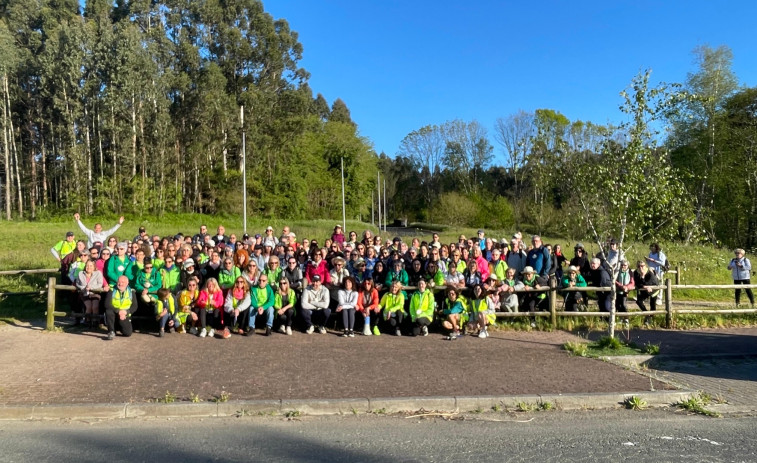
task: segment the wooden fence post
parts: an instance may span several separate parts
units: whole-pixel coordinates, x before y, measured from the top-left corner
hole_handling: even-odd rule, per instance
[[[681,277],[681,271],[680,266],[677,265],[675,268],[676,271],[675,276],[675,283],[676,285],[680,285]]]
[[[556,314],[557,302],[557,284],[556,279],[553,275],[549,280],[550,291],[549,292],[549,308],[551,316],[551,324],[553,329],[557,329],[557,318]]]
[[[57,283],[56,277],[48,277],[47,306],[47,317],[46,330],[53,330],[54,328],[55,305],[56,291],[55,287]]]
[[[665,302],[666,318],[666,328],[669,329],[672,327],[672,289],[670,277],[665,280],[666,292]]]

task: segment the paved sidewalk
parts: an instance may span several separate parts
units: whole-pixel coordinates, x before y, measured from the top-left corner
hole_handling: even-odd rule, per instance
[[[630,332],[630,340],[640,345],[651,343],[660,345],[660,355],[651,359],[644,365],[645,373],[653,378],[681,388],[706,392],[712,397],[715,409],[725,412],[731,411],[746,412],[757,411],[757,328],[715,329],[681,331],[655,331],[635,330]]]
[[[32,326],[2,326],[0,330],[0,405],[123,403],[140,403],[164,397],[168,391],[179,400],[188,400],[194,393],[204,402],[227,392],[231,400],[265,400],[482,396],[507,396],[537,394],[614,393],[657,391],[675,388],[603,361],[569,356],[561,347],[565,341],[579,339],[567,332],[498,332],[487,339],[467,338],[446,342],[439,333],[427,337],[361,336],[351,339],[342,338],[333,333],[307,335],[303,334],[244,337],[235,335],[230,339],[202,339],[186,334],[168,334],[161,339],[150,333],[138,333],[130,338],[117,337],[115,341],[104,341],[102,332],[75,331],[50,334]]]

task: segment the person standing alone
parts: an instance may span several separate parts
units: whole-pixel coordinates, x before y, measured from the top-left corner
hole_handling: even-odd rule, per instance
[[[745,251],[739,248],[734,251],[735,257],[730,262],[727,268],[732,271],[732,277],[734,281],[734,285],[750,285],[751,269],[751,264],[749,259],[745,257]],[[745,291],[752,307],[754,304],[754,299],[752,291],[750,288],[746,288]],[[737,306],[740,304],[741,289],[735,289],[735,302]]]

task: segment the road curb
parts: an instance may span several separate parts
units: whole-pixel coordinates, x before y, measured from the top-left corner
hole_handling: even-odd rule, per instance
[[[383,414],[425,411],[446,412],[478,412],[496,410],[536,409],[540,406],[564,410],[591,410],[621,408],[624,400],[632,396],[639,396],[651,407],[664,407],[691,397],[697,391],[680,390],[676,391],[654,391],[617,393],[517,395],[511,396],[427,397],[328,399],[230,401],[215,403],[172,403],[37,405],[0,406],[0,420],[7,421],[34,420],[89,419],[162,418],[251,416],[283,414],[314,415]]]

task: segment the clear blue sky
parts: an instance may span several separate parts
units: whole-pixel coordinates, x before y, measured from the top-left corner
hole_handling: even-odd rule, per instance
[[[498,157],[502,153],[492,136],[495,119],[523,110],[548,108],[560,111],[570,119],[604,123],[622,121],[619,94],[638,72],[651,67],[653,82],[685,82],[687,73],[695,71],[692,50],[699,45],[728,45],[734,53],[733,69],[743,86],[757,86],[757,38],[754,33],[757,10],[756,1],[556,1],[527,2],[483,0],[460,1],[444,0],[264,0],[265,9],[276,18],[286,18],[305,48],[301,65],[311,73],[310,85],[316,93],[321,92],[331,104],[337,97],[345,100],[362,135],[372,140],[375,150],[394,156],[403,137],[417,128],[454,119],[477,120],[488,128]]]

